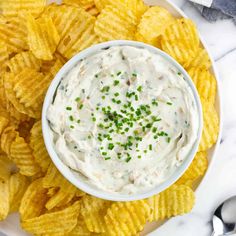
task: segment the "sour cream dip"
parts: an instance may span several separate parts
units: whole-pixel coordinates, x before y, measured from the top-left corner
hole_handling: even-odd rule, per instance
[[[70,168],[86,177],[88,182],[105,191],[111,193],[128,194],[139,193],[153,188],[168,179],[181,164],[189,154],[197,139],[199,124],[199,114],[192,90],[180,71],[162,56],[146,49],[132,46],[113,46],[87,57],[76,64],[62,79],[58,87],[53,100],[47,111],[47,117],[53,138],[54,149],[64,164]]]

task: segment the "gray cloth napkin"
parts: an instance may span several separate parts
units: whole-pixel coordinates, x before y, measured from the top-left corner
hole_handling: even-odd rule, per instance
[[[194,4],[199,11],[201,12],[202,16],[208,20],[209,21],[213,22],[219,19],[229,19],[231,18],[234,22],[236,25],[236,0],[213,0],[213,1],[210,7],[203,6],[199,4],[195,3]],[[194,2],[196,1],[194,0],[190,0]]]

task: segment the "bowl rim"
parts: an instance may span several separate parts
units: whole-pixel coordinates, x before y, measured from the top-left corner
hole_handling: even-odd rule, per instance
[[[203,125],[203,118],[201,102],[195,85],[186,71],[178,62],[165,52],[153,46],[141,42],[128,40],[114,40],[94,45],[78,53],[65,63],[55,76],[50,85],[45,96],[42,111],[42,133],[46,148],[51,159],[54,164],[61,174],[72,184],[83,191],[89,194],[102,199],[114,201],[130,201],[144,199],[163,191],[177,181],[182,175],[191,163],[197,151],[200,141]],[[173,174],[160,184],[144,192],[127,195],[107,192],[85,182],[74,175],[72,170],[63,163],[53,147],[52,139],[50,133],[50,129],[47,118],[47,110],[52,101],[54,95],[61,80],[66,73],[70,71],[72,67],[82,59],[97,52],[102,49],[108,48],[115,46],[130,46],[147,49],[153,53],[159,54],[177,68],[184,76],[193,93],[196,106],[197,104],[199,125],[198,129],[197,138],[189,154],[182,163],[175,171]]]

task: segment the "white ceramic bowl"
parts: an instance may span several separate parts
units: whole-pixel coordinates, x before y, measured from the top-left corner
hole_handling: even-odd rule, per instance
[[[202,112],[200,100],[196,89],[191,79],[187,73],[182,66],[166,53],[154,47],[140,42],[121,40],[117,40],[115,41],[111,41],[95,45],[81,52],[68,61],[60,70],[55,77],[50,86],[48,90],[44,101],[42,115],[42,125],[43,135],[46,147],[51,158],[53,162],[58,169],[64,177],[74,185],[85,192],[97,197],[108,200],[117,201],[129,201],[147,198],[162,191],[167,188],[175,182],[184,172],[188,167],[192,161],[197,151],[201,135],[203,121],[202,120]],[[77,63],[82,59],[97,52],[97,51],[108,47],[120,45],[132,46],[140,48],[145,48],[153,53],[158,54],[162,56],[177,68],[183,74],[193,93],[197,106],[199,117],[199,126],[197,138],[191,151],[188,156],[183,162],[169,178],[165,181],[152,189],[142,193],[136,193],[129,195],[120,194],[116,193],[109,193],[97,188],[89,183],[83,175],[81,175],[67,167],[61,160],[54,149],[53,144],[52,137],[48,121],[46,115],[48,107],[52,102],[54,95],[61,80],[64,75]]]

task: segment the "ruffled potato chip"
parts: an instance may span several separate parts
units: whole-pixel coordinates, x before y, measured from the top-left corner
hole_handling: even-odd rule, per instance
[[[30,15],[29,14],[27,18],[28,40],[29,46],[31,50],[36,57],[40,59],[47,60],[52,60],[53,58],[53,54],[55,51],[60,40],[60,37],[56,28],[51,18],[45,16],[36,20]]]
[[[183,19],[178,19],[173,22],[170,26],[168,26],[162,36],[161,41],[161,48],[166,52],[169,54],[174,58],[180,63],[184,65],[190,63],[196,56],[198,52],[199,46],[199,38],[197,30],[195,25],[190,19],[182,18]]]
[[[127,8],[127,10],[124,4],[119,4],[115,6],[113,5],[108,5],[105,7],[97,18],[94,28],[95,33],[98,35],[99,39],[101,42],[105,41],[121,39],[126,39],[130,40],[134,39],[135,29],[136,31],[137,18],[133,13],[132,11]]]
[[[94,5],[94,0],[63,0],[62,2],[66,4],[71,5],[76,7],[80,7],[84,9],[84,10],[88,10],[92,8]]]
[[[51,162],[50,158],[46,149],[43,138],[42,133],[41,121],[39,121],[35,123],[30,132],[30,147],[32,148],[34,157],[35,157],[35,160],[41,168],[43,172],[45,172]]]
[[[75,227],[70,233],[66,234],[66,236],[80,236],[78,235],[85,236],[99,235],[101,234],[96,234],[89,231],[82,217],[80,216],[79,216],[77,224]]]
[[[219,131],[219,120],[217,112],[213,103],[204,99],[201,99],[203,112],[203,128],[202,135],[198,151],[205,151],[212,147],[212,146],[216,143]]]
[[[0,221],[4,220],[8,215],[10,207],[9,196],[9,180],[5,180],[7,181],[0,181],[0,204],[1,202],[0,207]]]
[[[0,69],[2,69],[4,64],[5,64],[5,61],[7,61],[9,57],[9,53],[7,49],[7,45],[1,40],[0,41]]]
[[[0,4],[0,8],[2,11],[3,15],[11,17],[17,16],[20,12],[25,11],[29,12],[35,16],[38,16],[43,10],[46,5],[47,0],[9,0],[5,1],[1,1]]]
[[[82,215],[86,225],[89,231],[96,233],[104,233],[106,229],[105,227],[105,223],[104,216],[106,215],[107,211],[111,204],[111,202],[91,196],[87,195],[82,198],[81,207],[81,213]]]
[[[177,184],[184,184],[184,186],[187,182],[187,185],[194,182],[195,180],[204,175],[206,170],[207,170],[208,164],[207,153],[205,152],[198,152],[194,158],[194,160],[186,171],[176,183]]]
[[[71,185],[69,185],[67,189],[60,188],[47,202],[45,206],[48,210],[50,210],[56,207],[59,207],[66,206],[75,196],[77,190],[75,186]]]
[[[68,233],[73,230],[77,223],[77,219],[79,214],[80,206],[80,202],[78,201],[73,204],[73,205],[69,206],[62,210],[54,212],[46,213],[37,217],[32,218],[24,220],[21,223],[22,228],[23,228],[27,231],[33,234],[40,235],[45,235],[50,234],[59,235]]]
[[[41,114],[41,109],[45,94],[49,84],[51,80],[51,75],[46,75],[46,76],[41,73],[29,68],[26,68],[16,75],[10,73],[6,74],[4,78],[4,85],[7,97],[14,106],[18,111],[27,115],[33,118],[39,118]]]
[[[57,50],[60,53],[64,56],[69,59],[77,53],[86,48],[98,42],[98,38],[94,32],[94,25],[95,19],[89,13],[85,12],[83,13],[81,12],[80,16],[77,20],[75,24],[70,29],[66,36],[61,40]]]
[[[26,190],[29,185],[29,181],[26,176],[24,176],[19,173],[14,173],[16,174],[11,175],[9,182],[9,188],[10,208],[10,212],[14,212],[19,210],[19,205],[20,207],[21,200]]]
[[[37,179],[30,184],[27,189],[23,196],[19,209],[21,220],[25,220],[30,219],[36,217],[40,215],[44,212],[45,208],[45,204],[48,198],[47,197],[47,189],[43,188],[42,183],[42,179]]]
[[[149,205],[147,204],[145,200],[138,200],[140,201],[122,202],[117,202],[113,203],[109,209],[108,209],[104,219],[105,219],[106,226],[105,224],[106,229],[106,233],[109,235],[118,235],[116,236],[123,235],[135,235],[143,229],[145,224],[146,224],[148,217],[149,217],[150,209]]]
[[[147,199],[147,201],[151,209],[149,219],[149,221],[154,221],[161,220],[175,216],[185,214],[191,211],[194,205],[195,199],[194,193],[192,189],[190,187],[183,185],[172,185],[172,186],[157,195],[155,195]]]
[[[10,149],[10,156],[12,160],[17,166],[19,169],[21,174],[24,175],[28,176],[32,176],[39,172],[40,172],[40,168],[36,162],[32,153],[32,149],[30,148],[28,143],[25,142],[24,138],[21,137],[20,138],[18,134],[17,135],[11,144]]]
[[[217,84],[216,80],[214,77],[208,70],[204,69],[194,68],[192,68],[188,70],[188,72],[194,83],[197,89],[201,99],[204,99],[208,101],[213,104],[215,103],[216,96]]]
[[[138,20],[142,15],[148,8],[148,6],[144,4],[145,3],[141,0],[120,0],[116,1],[108,0],[94,0],[95,4],[97,8],[100,12],[108,5],[111,5],[115,7],[118,5],[122,5],[132,12],[137,18]]]
[[[159,41],[158,36],[159,36],[164,33],[165,30],[174,20],[173,16],[164,8],[157,6],[153,7],[150,7],[142,16],[139,24],[137,28],[136,37],[137,40],[157,46],[159,45]]]
[[[38,72],[41,66],[41,60],[37,59],[33,54],[33,53],[29,51],[25,51],[18,54],[17,54],[13,57],[6,63],[7,67],[7,71],[15,74],[19,73],[24,69],[27,67],[33,69],[37,70]]]
[[[7,118],[4,116],[0,116],[0,136],[1,134],[8,124],[9,122],[8,118]]]
[[[0,154],[0,182],[4,182],[8,180],[9,179],[11,174],[12,168],[13,163],[8,159],[7,155],[3,154]]]
[[[212,64],[208,54],[206,50],[202,48],[199,48],[197,52],[195,57],[190,61],[189,62],[184,64],[183,66],[188,69],[194,67],[192,68],[204,69],[208,69],[210,68]]]
[[[13,142],[18,134],[16,131],[16,127],[12,125],[7,127],[3,130],[1,137],[1,148],[10,158],[10,152],[11,146]]]
[[[8,52],[11,53],[16,53],[21,51],[22,50],[26,50],[28,49],[27,38],[27,33],[26,28],[22,25],[23,23],[16,22],[14,19],[10,20],[6,18],[1,22],[0,23],[0,38],[2,42],[4,42],[7,47]]]

